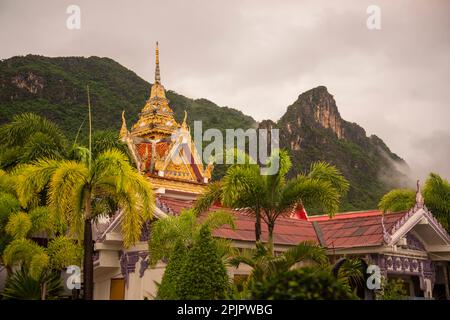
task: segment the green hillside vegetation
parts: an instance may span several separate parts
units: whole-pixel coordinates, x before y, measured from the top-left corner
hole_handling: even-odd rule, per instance
[[[90,87],[94,126],[96,130],[109,130],[119,131],[121,124],[121,116],[122,110],[126,111],[127,122],[129,127],[138,120],[138,115],[149,96],[151,84],[140,78],[136,74],[109,58],[89,57],[60,57],[54,58],[32,55],[28,55],[24,57],[14,57],[0,62],[0,124],[10,121],[15,114],[31,111],[55,122],[70,136],[74,136],[86,117],[87,100],[86,85]],[[255,120],[239,111],[228,107],[220,107],[212,102],[205,99],[190,99],[174,92],[169,90],[167,96],[174,111],[176,120],[182,121],[186,109],[189,123],[192,127],[194,119],[203,121],[203,129],[214,128],[222,129],[229,128],[247,128],[256,126]]]

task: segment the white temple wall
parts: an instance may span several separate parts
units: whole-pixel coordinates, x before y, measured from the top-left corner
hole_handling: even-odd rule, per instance
[[[156,295],[157,291],[157,286],[155,282],[155,281],[159,283],[161,282],[165,269],[166,265],[162,263],[158,263],[156,267],[154,268],[148,268],[145,272],[143,277],[142,278],[143,285],[142,290],[142,299],[146,298],[150,299],[154,299]]]
[[[123,277],[121,273],[120,268],[113,268],[109,269],[109,270],[105,268],[104,270],[100,272],[96,271],[94,274],[94,300],[110,300],[110,291],[111,279],[119,278]]]

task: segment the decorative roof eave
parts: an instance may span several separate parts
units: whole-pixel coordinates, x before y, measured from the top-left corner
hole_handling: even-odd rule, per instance
[[[389,230],[386,230],[384,223],[384,216],[382,216],[381,220],[383,231],[383,237],[385,244],[392,245],[396,243],[399,239],[405,235],[415,226],[420,222],[422,218],[425,218],[433,229],[440,237],[444,241],[448,244],[450,244],[450,237],[445,229],[427,208],[423,203],[417,203],[414,207],[404,214],[402,218],[397,221]]]
[[[423,208],[424,216],[426,216],[430,224],[433,228],[442,238],[446,240],[447,244],[449,244],[450,246],[450,236],[446,230],[442,225],[434,216],[430,210],[424,205]]]
[[[114,218],[106,229],[100,236],[96,241],[98,242],[102,242],[107,241],[109,236],[110,237],[113,233],[114,235],[114,241],[123,241],[121,230],[121,225],[123,218],[123,211],[120,211]],[[158,201],[153,210],[153,217],[157,219],[165,218],[169,215],[161,209],[158,205]]]
[[[433,229],[441,238],[446,244],[450,244],[450,236],[445,229],[433,215],[431,211],[429,211],[424,203],[424,199],[422,195],[419,180],[417,182],[416,201],[415,205],[399,220],[392,226],[390,230],[386,230],[384,223],[384,215],[382,216],[381,221],[383,232],[383,238],[385,243],[390,245],[394,244],[417,224],[422,218],[426,218],[428,222]]]

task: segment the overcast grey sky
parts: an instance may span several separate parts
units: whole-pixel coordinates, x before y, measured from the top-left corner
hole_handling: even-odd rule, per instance
[[[349,1],[239,1],[235,0],[125,1],[78,0],[64,1],[12,1],[0,0],[0,59],[31,53],[49,56],[104,56],[112,58],[135,72],[148,81],[153,81],[155,40],[160,42],[162,81],[165,87],[192,98],[204,97],[222,105],[237,108],[259,120],[270,118],[276,121],[300,93],[319,85],[325,85],[334,96],[344,119],[360,124],[368,133],[380,136],[392,150],[404,158],[421,178],[431,169],[450,179],[450,87],[450,1],[443,0]],[[81,30],[69,30],[66,26],[66,7],[76,3],[81,9]],[[367,7],[373,3],[381,8],[381,30],[370,30],[366,27]]]

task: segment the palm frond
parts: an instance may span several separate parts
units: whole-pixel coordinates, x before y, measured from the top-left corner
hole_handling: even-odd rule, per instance
[[[395,212],[404,211],[408,210],[414,206],[415,202],[415,192],[410,189],[394,189],[387,193],[383,196],[378,204],[378,208],[385,213],[390,212]]]
[[[15,240],[8,244],[3,253],[3,263],[7,266],[21,265],[27,267],[30,272],[30,275],[35,278],[38,277],[40,272],[48,265],[49,261],[45,248],[41,247],[36,243],[31,240],[23,238],[20,238]]]
[[[51,137],[58,147],[63,148],[67,145],[67,142],[65,136],[56,124],[41,116],[31,113],[23,113],[14,116],[12,121],[0,127],[0,145],[9,146],[23,146],[31,136],[37,133],[41,133]]]
[[[73,214],[74,206],[74,196],[76,196],[76,192],[83,192],[83,187],[89,183],[89,173],[88,169],[85,165],[72,161],[63,161],[58,164],[58,168],[54,171],[50,181],[48,192],[48,202],[53,214],[57,216],[64,217],[67,222],[70,223],[72,218],[74,218]]]
[[[213,182],[209,184],[208,185],[205,191],[196,201],[193,208],[194,212],[195,212],[197,216],[206,211],[216,202],[221,200],[222,194],[222,187],[220,182]]]
[[[423,190],[423,194],[425,202],[427,206],[441,223],[444,227],[448,229],[450,225],[450,185],[448,181],[442,178],[436,173],[430,173],[430,174],[425,183]]]
[[[9,193],[0,192],[0,225],[2,225],[6,224],[11,214],[19,211],[20,207],[20,206],[19,202],[15,196]]]
[[[14,238],[17,239],[25,238],[30,231],[32,227],[32,222],[30,216],[26,213],[22,212],[18,212],[11,215],[7,224],[5,228],[5,231]]]
[[[364,277],[363,268],[361,260],[356,258],[355,259],[345,258],[339,266],[337,272],[337,277],[338,281],[348,288],[350,290],[357,287],[362,285],[364,281]]]
[[[315,243],[311,241],[303,241],[294,247],[290,248],[281,255],[282,259],[282,263],[285,270],[286,271],[296,264],[300,262],[312,262],[321,265],[327,264],[328,260],[324,249]]]
[[[47,186],[52,176],[59,166],[60,162],[50,159],[41,159],[29,165],[24,165],[16,167],[12,174],[16,179],[16,191],[22,206],[26,208],[37,206],[39,201],[39,193],[43,191]]]
[[[194,237],[193,233],[196,223],[196,216],[192,210],[181,211],[180,216],[169,216],[163,219],[152,222],[149,244],[150,259],[149,260],[151,265],[155,265],[157,262],[165,257],[168,258],[171,254],[178,239],[187,247],[191,246]]]
[[[58,236],[49,242],[48,249],[48,255],[50,259],[50,264],[51,268],[58,270],[65,268],[70,265],[81,265],[82,259],[82,247],[76,242],[72,239],[65,236]]]
[[[320,206],[331,216],[333,216],[339,208],[340,196],[339,192],[327,181],[323,181],[302,176],[298,176],[297,178],[288,182],[283,190],[278,207],[278,212],[287,212],[296,203],[302,203],[305,207],[310,206]]]
[[[62,230],[57,230],[59,226],[57,224],[50,212],[49,207],[37,207],[29,212],[29,216],[31,220],[32,225],[31,230],[32,233],[43,232],[47,232],[47,234],[51,234],[53,232],[60,231]]]
[[[258,196],[262,198],[264,197],[264,188],[265,184],[263,179],[260,174],[258,166],[254,165],[250,166],[236,165],[228,169],[226,174],[222,180],[222,203],[227,206],[232,207],[251,207],[258,200]]]
[[[312,163],[310,171],[308,175],[311,179],[313,179],[330,182],[333,187],[338,190],[341,195],[345,195],[348,192],[350,185],[348,181],[336,167],[328,163],[323,161]]]
[[[236,226],[234,216],[229,212],[222,210],[219,210],[208,213],[201,221],[202,221],[201,226],[205,225],[212,231],[222,226],[227,225],[231,227],[234,230]]]

